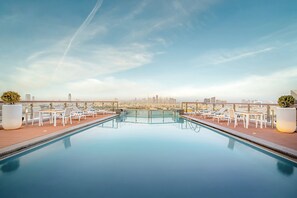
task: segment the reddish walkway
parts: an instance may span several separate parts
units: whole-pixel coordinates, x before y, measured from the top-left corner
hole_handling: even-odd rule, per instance
[[[73,121],[72,125],[68,123],[68,124],[64,126],[61,124],[61,120],[57,120],[57,126],[55,127],[51,124],[48,122],[44,122],[44,126],[38,126],[38,125],[37,121],[33,126],[31,124],[25,125],[23,125],[20,129],[14,130],[0,130],[0,149],[9,146],[26,141],[32,139],[42,136],[65,129],[81,124],[86,123],[97,120],[97,119],[101,119],[110,115],[105,114],[107,115],[97,115],[97,117],[87,117],[87,119],[82,119],[79,123],[78,120],[73,120]]]
[[[217,122],[210,118],[208,119],[203,118],[200,116],[190,116],[199,120],[210,123],[229,128],[230,129],[235,130],[242,133],[259,138],[276,144],[293,149],[297,151],[297,133],[284,133],[278,132],[275,128],[271,128],[271,126],[267,126],[267,128],[264,128],[264,125],[262,129],[258,126],[258,128],[255,127],[255,124],[251,123],[250,124],[248,129],[244,128],[243,125],[242,121],[239,122],[237,127],[235,129],[233,123],[229,126],[227,125],[227,121],[220,121],[220,123]]]

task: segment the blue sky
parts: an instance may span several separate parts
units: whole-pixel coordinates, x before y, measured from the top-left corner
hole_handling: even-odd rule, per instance
[[[0,91],[15,90],[24,95],[29,92],[38,99],[66,99],[69,92],[74,98],[87,99],[125,99],[155,95],[175,97],[181,100],[194,100],[214,96],[231,101],[239,101],[243,99],[276,100],[280,95],[288,94],[290,90],[297,88],[297,0],[181,0],[131,0],[127,1],[115,0],[25,0],[0,0]]]

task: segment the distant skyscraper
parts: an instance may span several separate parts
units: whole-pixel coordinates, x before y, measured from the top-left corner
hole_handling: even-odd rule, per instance
[[[159,101],[158,95],[156,95],[156,103],[160,102]]]
[[[71,101],[71,93],[69,93],[68,96],[68,101]]]
[[[32,96],[32,101],[35,101],[35,96]]]
[[[204,103],[210,103],[210,98],[204,98]]]
[[[175,104],[176,103],[176,99],[172,98],[169,98],[169,103],[171,104]]]
[[[215,97],[211,97],[210,99],[210,103],[215,103],[216,102],[216,98]]]
[[[31,95],[30,94],[26,94],[25,97],[26,102],[27,101],[31,101]]]

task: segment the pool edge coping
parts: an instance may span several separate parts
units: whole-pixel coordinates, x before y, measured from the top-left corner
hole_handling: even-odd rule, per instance
[[[282,157],[288,158],[288,160],[295,161],[293,162],[297,163],[297,150],[292,149],[284,146],[282,146],[272,142],[264,140],[263,139],[251,136],[223,126],[221,126],[205,121],[185,115],[181,115],[181,117],[188,119],[201,124],[217,130],[245,141],[250,144],[260,147],[262,149],[268,150],[269,152],[273,152],[274,154],[279,155]]]
[[[45,144],[56,139],[61,137],[65,135],[68,135],[78,130],[82,130],[87,127],[107,121],[118,116],[118,114],[114,114],[116,115],[111,115],[106,117],[95,120],[85,123],[74,126],[64,129],[42,136],[38,137],[22,142],[0,149],[0,160],[3,160],[12,156],[26,151],[31,149],[32,148],[37,147],[43,144]]]

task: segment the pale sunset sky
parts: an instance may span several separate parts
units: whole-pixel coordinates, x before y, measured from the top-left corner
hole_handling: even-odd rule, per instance
[[[297,0],[124,0],[0,0],[0,91],[14,90],[19,92],[23,98],[27,92],[39,99],[67,99],[68,93],[72,93],[73,99],[129,99],[157,95],[165,97],[174,97],[180,100],[195,100],[213,96],[230,101],[241,101],[241,99],[256,99],[275,102],[280,95],[289,94],[291,89],[297,89]]]

